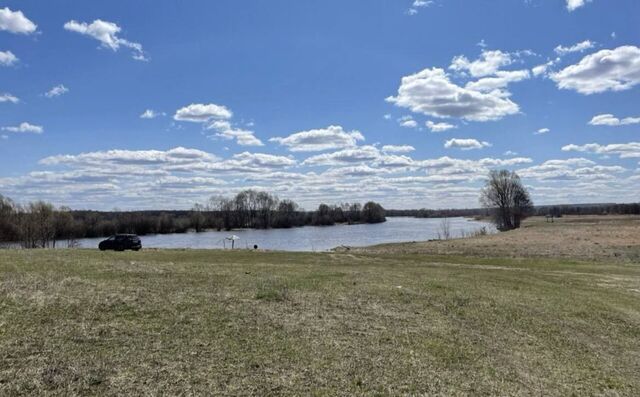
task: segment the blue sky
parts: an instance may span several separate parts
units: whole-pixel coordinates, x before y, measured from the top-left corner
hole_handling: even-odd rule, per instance
[[[537,204],[638,201],[640,190],[640,30],[637,23],[640,3],[634,0],[322,1],[117,1],[101,2],[21,0],[0,2],[0,193],[21,202],[40,198],[76,208],[186,208],[215,194],[230,195],[244,188],[266,189],[311,208],[320,203],[376,199],[389,208],[476,207],[483,178],[491,168],[509,168],[520,173]]]

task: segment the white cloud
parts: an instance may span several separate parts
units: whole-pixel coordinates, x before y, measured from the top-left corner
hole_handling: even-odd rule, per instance
[[[567,8],[570,12],[575,10],[578,8],[583,7],[586,3],[592,1],[590,0],[566,0],[566,6]]]
[[[640,48],[633,46],[622,46],[611,50],[607,49],[585,56],[579,63],[569,66],[559,72],[550,74],[551,79],[555,81],[560,89],[571,89],[586,95],[608,91],[620,91],[629,89],[640,83]]]
[[[64,24],[64,29],[70,31],[89,36],[99,41],[103,47],[116,51],[122,46],[131,49],[135,60],[146,61],[148,60],[140,43],[132,42],[117,36],[121,31],[121,27],[114,23],[97,19],[91,23],[79,22],[72,20]]]
[[[404,116],[403,116],[397,120],[399,125],[406,128],[417,128],[418,124],[412,117],[413,116],[406,115]]]
[[[407,12],[408,15],[415,15],[418,13],[418,9],[421,8],[425,8],[430,6],[434,4],[434,0],[414,0],[412,4],[412,6]]]
[[[616,144],[611,144],[603,145],[595,143],[580,145],[571,144],[562,147],[562,151],[574,151],[598,154],[607,155],[617,155],[621,158],[640,158],[640,142],[628,142],[630,143]]]
[[[533,163],[530,158],[484,158],[477,160],[445,157],[430,159],[413,159],[409,156],[386,154],[371,146],[352,148],[336,153],[327,153],[315,161],[328,168],[311,171],[293,158],[263,153],[244,152],[222,159],[197,149],[177,148],[166,151],[156,150],[119,150],[55,156],[41,160],[41,166],[53,168],[34,171],[22,176],[0,178],[5,194],[27,200],[43,199],[77,208],[107,209],[115,205],[129,209],[166,208],[188,208],[212,195],[231,195],[248,188],[267,190],[281,197],[291,198],[307,208],[314,208],[321,202],[340,202],[375,198],[386,206],[403,208],[418,207],[427,200],[435,206],[466,207],[477,205],[477,194],[488,171],[497,168],[515,168]],[[586,159],[549,160],[523,170],[536,203],[560,202],[577,202],[614,197],[616,201],[638,196],[637,179],[625,176],[632,172],[616,165],[602,165]],[[566,180],[573,180],[570,184],[562,183]]]
[[[469,72],[474,77],[481,77],[495,74],[501,67],[506,66],[512,63],[512,59],[510,54],[497,50],[488,51],[483,49],[480,58],[471,62],[469,59],[464,56],[458,56],[453,59],[449,69],[459,72]]]
[[[612,114],[601,114],[593,117],[589,124],[594,125],[619,126],[623,125],[640,124],[640,117],[628,117],[621,119],[617,118]]]
[[[556,64],[561,61],[561,57],[557,57],[556,59],[550,60],[544,64],[538,65],[532,68],[532,72],[535,77],[537,77],[541,75],[546,75],[550,67],[554,66]]]
[[[0,9],[0,31],[7,31],[18,34],[30,34],[35,32],[38,26],[30,20],[20,11],[13,11],[6,7]]]
[[[497,120],[509,115],[519,113],[519,106],[509,99],[510,94],[503,90],[496,90],[486,93],[472,90],[465,87],[461,87],[451,82],[443,69],[437,68],[423,70],[415,74],[403,77],[398,91],[398,95],[394,97],[388,97],[387,101],[393,103],[397,106],[411,109],[414,112],[440,118],[457,117],[471,121],[484,121]]]
[[[618,174],[627,171],[624,167],[618,166],[606,166],[598,165],[592,161],[582,158],[572,158],[561,160],[550,160],[538,165],[519,170],[517,171],[520,176],[524,178],[540,180],[559,180],[557,181],[584,179],[592,180],[594,179],[599,180],[610,179],[614,174]]]
[[[412,146],[408,145],[384,145],[382,148],[383,152],[394,153],[405,153],[410,152],[415,150],[416,149]]]
[[[355,166],[349,166],[345,167],[331,168],[323,173],[322,172],[322,177],[336,178],[337,177],[357,177],[355,178],[384,174],[389,172],[389,170],[381,168],[374,168],[367,165],[357,165]]]
[[[470,82],[466,84],[465,88],[476,91],[483,92],[492,92],[496,90],[506,88],[510,83],[517,82],[530,78],[530,72],[527,70],[517,70],[513,71],[497,71],[494,76],[482,78],[476,81]]]
[[[561,46],[563,45],[559,45],[553,50],[559,55],[564,55],[569,53],[578,52],[583,52],[589,49],[594,48],[595,44],[589,40],[586,40],[569,47]]]
[[[187,163],[202,161],[217,161],[218,157],[200,150],[181,147],[177,147],[167,151],[151,150],[122,150],[116,149],[112,150],[83,153],[76,155],[59,155],[47,157],[41,160],[39,164],[52,165],[90,165],[99,166],[103,164],[126,165],[145,165]]]
[[[233,159],[242,163],[246,166],[276,168],[295,166],[296,162],[294,159],[287,157],[268,154],[258,153],[243,152],[233,156]]]
[[[211,122],[213,120],[221,120],[230,119],[234,114],[224,106],[213,104],[192,104],[177,110],[173,118],[178,121],[185,121],[203,123]]]
[[[518,154],[517,152],[509,150],[508,150],[504,152],[504,155],[507,156],[514,156]]]
[[[376,166],[384,167],[390,169],[396,168],[400,168],[415,167],[416,163],[413,159],[405,155],[386,154],[386,153],[377,158],[373,161]]]
[[[206,129],[215,131],[214,137],[230,140],[236,140],[237,144],[244,146],[263,146],[262,141],[255,136],[253,131],[237,128],[233,126],[229,120],[233,117],[233,112],[224,106],[213,104],[192,104],[177,110],[173,118],[178,121],[186,121],[200,123],[207,123]]]
[[[70,91],[69,90],[69,89],[62,84],[60,84],[52,88],[47,92],[44,94],[47,98],[51,98],[55,97],[60,96]]]
[[[229,121],[223,120],[214,120],[206,129],[216,131],[215,136],[228,140],[232,140],[235,139],[237,144],[243,146],[263,146],[262,141],[255,136],[253,131],[241,129],[233,127]]]
[[[364,137],[359,131],[355,130],[348,132],[344,130],[342,126],[336,125],[331,125],[325,128],[298,132],[285,137],[274,137],[269,140],[273,142],[276,142],[294,152],[308,152],[347,148],[356,146],[358,141],[363,141]]]
[[[41,134],[44,130],[43,126],[33,125],[27,122],[23,122],[17,126],[10,126],[2,127],[3,132],[4,131],[20,133],[30,133]]]
[[[13,65],[18,62],[18,58],[10,51],[0,51],[0,66],[9,66]]]
[[[425,124],[426,127],[432,132],[443,132],[448,130],[457,128],[457,126],[455,125],[444,122],[436,123],[430,120],[428,120]]]
[[[8,93],[0,93],[0,103],[9,102],[14,103],[18,103],[20,99]]]
[[[165,114],[160,112],[160,113],[155,111],[151,109],[146,109],[139,117],[143,119],[152,119],[156,118],[160,116],[164,116]]]
[[[371,161],[378,159],[380,155],[379,151],[376,147],[367,145],[349,149],[345,149],[340,151],[312,156],[303,161],[303,165],[331,165],[329,166]]]
[[[538,129],[534,134],[536,135],[540,135],[545,134],[551,131],[550,130],[549,128],[540,128],[542,129]]]
[[[386,120],[390,120],[392,118],[391,114],[386,114],[382,117]]]
[[[475,139],[464,139],[454,138],[446,141],[444,147],[447,148],[457,148],[463,150],[467,150],[480,149],[492,146],[491,144],[485,141],[479,141]]]

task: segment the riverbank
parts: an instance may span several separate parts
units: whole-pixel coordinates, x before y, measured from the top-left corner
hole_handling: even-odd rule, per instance
[[[520,229],[503,233],[491,234],[470,238],[435,241],[412,242],[375,245],[354,250],[361,253],[390,254],[462,255],[476,257],[528,257],[565,258],[587,260],[611,260],[633,262],[640,262],[640,216],[632,215],[610,215],[604,216],[591,215],[587,216],[566,216],[549,220],[544,217],[534,217],[526,219]]]
[[[164,394],[255,395],[606,395],[633,396],[640,388],[640,262],[629,260],[622,261],[602,256],[582,259],[531,255],[527,257],[445,254],[439,255],[394,250],[348,253],[307,253],[205,250],[153,250],[121,253],[92,250],[0,250],[0,395],[142,395]],[[600,244],[613,244],[613,253],[619,245],[615,236]],[[548,227],[532,220],[528,230]],[[579,219],[562,226],[579,225]]]

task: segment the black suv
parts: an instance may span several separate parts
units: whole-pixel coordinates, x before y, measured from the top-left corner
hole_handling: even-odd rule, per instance
[[[98,247],[101,251],[108,250],[125,251],[123,250],[130,249],[136,251],[141,250],[141,242],[140,238],[136,235],[132,234],[118,234],[112,236],[105,240],[99,243]]]

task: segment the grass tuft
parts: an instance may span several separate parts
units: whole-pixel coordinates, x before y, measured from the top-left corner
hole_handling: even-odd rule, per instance
[[[267,280],[262,280],[258,283],[257,288],[255,295],[255,299],[267,301],[272,302],[281,302],[285,301],[289,299],[289,289],[288,285],[280,280],[275,279],[265,279]]]

